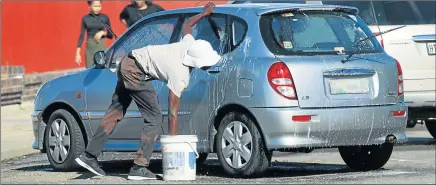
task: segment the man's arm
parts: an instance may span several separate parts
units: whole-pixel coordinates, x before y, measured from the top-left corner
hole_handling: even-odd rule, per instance
[[[192,26],[194,25],[200,20],[204,17],[210,15],[210,14],[213,10],[215,6],[214,3],[210,2],[204,7],[204,8],[203,12],[192,17],[183,25],[182,32],[183,30],[182,39],[185,35],[190,34],[192,35]]]
[[[178,126],[177,125],[177,115],[179,108],[180,98],[173,93],[174,92],[170,90],[169,95],[169,129],[170,135],[177,135]]]
[[[198,14],[190,18],[183,26],[183,37],[188,34],[191,34],[192,36],[192,26],[194,25],[205,16],[207,16],[203,13],[199,13],[201,14]]]

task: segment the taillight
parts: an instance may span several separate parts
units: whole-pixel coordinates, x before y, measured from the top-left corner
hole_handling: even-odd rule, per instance
[[[290,100],[297,100],[297,97],[295,88],[291,73],[285,63],[281,62],[277,62],[277,63],[272,64],[268,71],[267,78],[268,76],[268,81],[272,88],[279,94]]]
[[[393,117],[404,117],[406,115],[406,111],[402,110],[404,111],[393,111],[392,114]]]
[[[402,69],[400,63],[396,60],[395,59],[396,63],[398,76],[397,75],[398,81],[398,96],[400,96],[404,94],[403,83],[403,74]]]

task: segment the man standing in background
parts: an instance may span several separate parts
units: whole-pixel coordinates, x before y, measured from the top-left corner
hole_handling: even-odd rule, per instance
[[[127,6],[126,6],[120,14],[120,20],[127,28],[134,24],[137,21],[143,17],[156,12],[163,11],[165,10],[160,6],[156,4],[153,4],[151,0],[139,0],[131,2],[133,3]]]

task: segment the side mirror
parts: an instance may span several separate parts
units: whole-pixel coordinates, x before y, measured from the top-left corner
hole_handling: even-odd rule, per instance
[[[105,59],[105,55],[104,51],[99,51],[95,53],[94,56],[94,63],[97,68],[104,68],[106,63]]]

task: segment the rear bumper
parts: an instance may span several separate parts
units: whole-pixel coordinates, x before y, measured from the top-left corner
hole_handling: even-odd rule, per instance
[[[256,118],[262,130],[268,149],[280,149],[310,147],[331,147],[357,145],[363,145],[380,144],[385,142],[387,136],[394,135],[399,143],[407,142],[407,137],[405,133],[408,112],[406,104],[401,103],[395,105],[367,107],[345,108],[313,109],[287,108],[251,108],[250,110]],[[312,115],[312,120],[309,122],[295,122],[291,119],[295,115]],[[398,110],[406,111],[405,117],[392,117],[392,111],[400,111]]]

